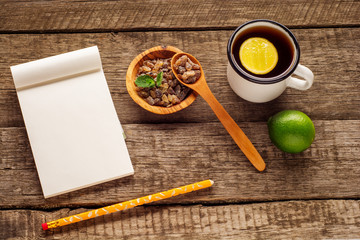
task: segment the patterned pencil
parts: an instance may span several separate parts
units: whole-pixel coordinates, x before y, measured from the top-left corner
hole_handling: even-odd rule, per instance
[[[85,220],[108,214],[115,212],[124,210],[153,202],[179,195],[206,188],[212,186],[214,182],[210,180],[203,181],[188,185],[172,189],[167,191],[161,192],[131,200],[101,208],[74,215],[42,224],[43,231],[45,230],[58,227],[63,226]]]

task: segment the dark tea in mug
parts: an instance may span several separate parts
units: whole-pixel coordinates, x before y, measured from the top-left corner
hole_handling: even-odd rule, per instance
[[[233,58],[241,69],[247,73],[254,76],[261,78],[271,78],[280,75],[288,70],[292,64],[294,57],[295,49],[292,41],[287,34],[275,28],[268,26],[254,26],[246,29],[239,33],[236,37],[233,44],[232,53]],[[255,74],[247,70],[241,63],[239,53],[241,45],[248,39],[254,37],[259,37],[264,38],[271,42],[275,47],[277,51],[278,55],[278,61],[275,67],[269,72],[265,74],[261,75]]]

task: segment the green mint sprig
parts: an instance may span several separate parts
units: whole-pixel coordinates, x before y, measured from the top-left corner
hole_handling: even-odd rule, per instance
[[[153,78],[147,75],[143,75],[136,78],[135,83],[138,87],[146,88],[150,88],[155,87],[155,85],[159,87],[161,85],[163,78],[163,72],[159,72],[161,73],[158,73],[156,79],[156,83]]]
[[[163,79],[163,72],[161,72],[157,74],[156,82],[156,86],[158,86],[158,88],[161,84]]]

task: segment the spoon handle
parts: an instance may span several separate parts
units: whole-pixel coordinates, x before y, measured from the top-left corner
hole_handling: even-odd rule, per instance
[[[261,156],[248,138],[232,118],[217,100],[210,90],[206,84],[205,86],[207,87],[203,87],[197,91],[210,106],[220,121],[244,154],[257,170],[262,171],[265,169],[265,163]]]

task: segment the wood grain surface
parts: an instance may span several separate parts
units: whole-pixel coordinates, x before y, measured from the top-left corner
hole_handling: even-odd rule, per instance
[[[44,232],[39,225],[28,223],[39,223],[83,212],[89,210],[84,208],[72,210],[68,208],[49,212],[33,210],[20,210],[0,211],[0,228],[7,230],[0,232],[0,238],[25,239],[116,239],[240,239],[357,239],[360,234],[360,200],[324,200],[312,201],[295,201],[238,205],[229,205],[209,206],[197,205],[183,206],[175,205],[161,207],[153,206],[139,207],[108,215],[56,229]],[[17,226],[25,226],[22,228],[14,228]]]
[[[158,123],[181,122],[210,122],[218,121],[204,100],[199,97],[190,107],[175,114],[161,116],[150,113],[137,106],[128,95],[125,82],[127,69],[130,63],[138,54],[147,49],[159,44],[175,46],[196,56],[203,66],[208,84],[217,99],[237,122],[244,121],[265,121],[273,114],[284,109],[298,109],[308,114],[312,119],[337,120],[355,120],[360,118],[360,112],[356,106],[360,106],[360,62],[354,59],[360,59],[360,48],[358,42],[360,38],[360,28],[328,28],[324,29],[293,29],[301,48],[301,63],[309,67],[315,74],[314,86],[307,91],[302,91],[287,89],[284,94],[272,102],[261,104],[250,103],[241,99],[231,89],[226,78],[226,68],[227,62],[226,47],[231,31],[216,31],[196,32],[167,32],[127,33],[112,34],[108,33],[92,34],[20,34],[12,35],[4,34],[0,35],[0,65],[0,99],[3,104],[0,105],[0,127],[7,127],[24,126],[9,66],[94,45],[99,45],[104,70],[120,121],[124,123]]]
[[[272,201],[299,199],[317,199],[340,198],[355,199],[360,197],[360,170],[357,166],[359,162],[357,154],[360,148],[360,120],[325,121],[315,120],[316,138],[311,148],[304,152],[296,155],[282,153],[272,145],[268,136],[265,122],[246,122],[238,124],[251,140],[267,164],[266,170],[260,173],[251,165],[220,123],[156,124],[123,124],[127,136],[126,140],[136,175],[45,200],[43,198],[31,151],[24,128],[0,128],[3,149],[1,149],[2,162],[0,166],[0,208],[28,208],[32,207],[41,208],[73,207],[105,205],[127,200],[210,178],[216,182],[212,189],[162,201],[156,204],[180,203],[189,204],[198,202],[217,203]]]
[[[226,0],[220,2],[216,0],[174,0],[170,2],[166,1],[152,0],[145,2],[141,0],[109,1],[24,1],[18,2],[5,0],[0,3],[0,31],[5,32],[80,32],[89,31],[93,32],[110,31],[130,31],[168,29],[215,29],[234,28],[249,20],[256,19],[271,19],[292,27],[352,26],[359,26],[359,20],[360,2],[356,0],[336,1],[287,0],[283,1],[262,0],[258,1],[249,0],[235,1]]]
[[[354,0],[317,1],[303,0],[272,1],[268,0],[218,1],[214,0],[182,1],[148,0],[100,1],[96,0],[20,1],[0,0],[0,239],[360,239],[360,156],[360,44],[360,1]],[[135,175],[44,200],[10,70],[10,66],[94,45],[99,47],[104,71],[118,115],[127,136],[126,142],[135,170]],[[141,108],[132,100],[126,90],[126,71],[133,58],[146,49],[160,45],[172,45],[195,56],[201,62],[211,91],[253,143],[267,164],[266,171],[259,173],[248,161],[228,134],[201,96],[188,108],[169,115],[156,115]],[[314,85],[307,91],[288,89],[278,98],[268,103],[256,104],[244,101],[231,90],[226,78],[226,46],[232,31],[242,23],[259,18],[272,19],[288,26],[298,39],[301,50],[301,63],[311,69],[315,76]],[[45,232],[41,230],[41,223],[88,210],[203,180],[210,178],[216,182],[211,188],[84,222]],[[317,136],[311,148],[300,154],[286,154],[277,149],[270,141],[267,131],[266,121],[272,114],[285,109],[294,109],[306,112],[314,121]]]

